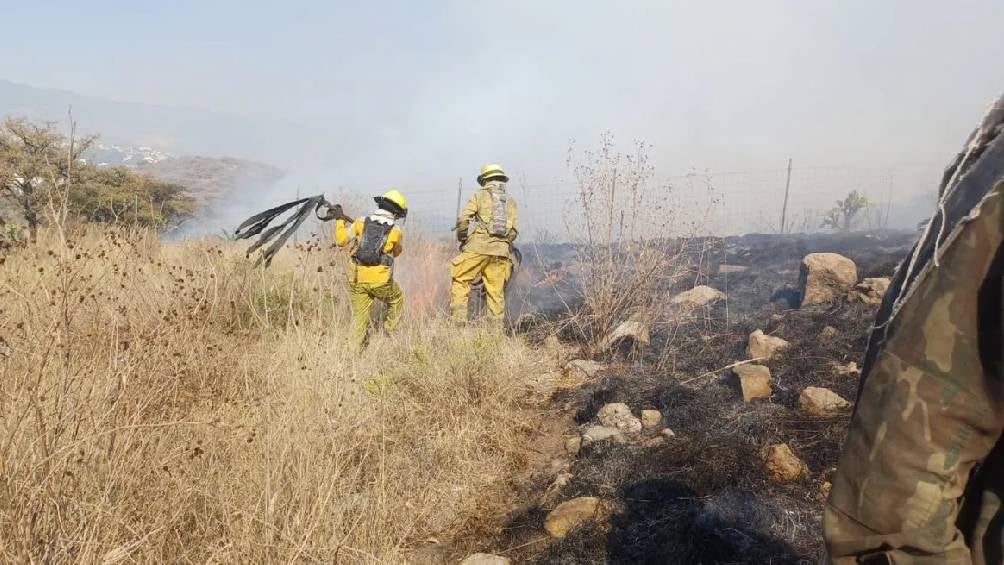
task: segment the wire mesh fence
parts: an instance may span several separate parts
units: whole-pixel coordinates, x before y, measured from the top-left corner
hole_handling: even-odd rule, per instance
[[[749,233],[777,233],[781,231],[781,221],[786,183],[789,187],[784,232],[789,233],[807,233],[824,230],[822,220],[826,212],[853,190],[868,198],[869,205],[855,217],[855,229],[910,229],[929,215],[941,170],[939,166],[924,164],[901,164],[882,167],[796,165],[789,172],[785,166],[755,170],[731,171],[694,170],[663,176],[656,174],[648,182],[647,196],[654,204],[667,204],[681,223],[680,232],[698,225],[702,234],[719,236]],[[519,204],[521,239],[542,242],[576,241],[581,235],[576,220],[581,214],[581,185],[571,176],[546,182],[521,179],[515,174],[508,188]],[[458,207],[458,181],[439,184],[431,182],[399,185],[412,201],[408,227],[434,237],[449,236]],[[346,188],[352,194],[375,193],[387,187],[372,182]],[[477,188],[473,179],[462,179],[459,183],[461,205]]]

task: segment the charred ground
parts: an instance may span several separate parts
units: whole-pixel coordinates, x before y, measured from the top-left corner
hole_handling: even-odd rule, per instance
[[[798,409],[798,394],[807,386],[824,386],[852,401],[856,397],[858,374],[839,374],[833,364],[861,363],[875,306],[844,301],[797,310],[799,263],[810,252],[837,252],[857,262],[859,277],[890,276],[914,239],[913,233],[885,232],[804,236],[754,235],[724,239],[718,259],[707,265],[706,284],[727,292],[728,298],[705,310],[701,315],[670,329],[654,329],[648,353],[627,360],[607,353],[608,370],[581,385],[556,392],[549,401],[554,411],[578,426],[593,422],[600,407],[609,402],[626,402],[636,414],[643,409],[658,409],[677,436],[661,445],[647,445],[643,439],[620,444],[610,442],[590,444],[569,460],[571,480],[554,490],[555,467],[538,473],[529,484],[519,487],[525,502],[510,518],[494,548],[509,548],[507,555],[518,562],[557,563],[812,563],[822,556],[821,526],[824,485],[837,461],[850,414],[827,418],[811,417]],[[725,367],[744,358],[748,335],[757,328],[790,341],[792,347],[770,362],[774,392],[769,400],[743,403],[736,378]],[[607,518],[556,541],[541,538],[544,517],[557,502],[579,496],[596,496],[606,501]],[[760,450],[768,445],[785,441],[807,463],[810,472],[804,480],[788,484],[774,483],[764,474]],[[575,280],[550,287],[560,305],[575,304]],[[571,255],[568,247],[555,250],[548,268],[568,268]],[[821,336],[827,325],[837,331]],[[691,278],[675,291],[689,288]],[[537,289],[538,301],[546,291]]]

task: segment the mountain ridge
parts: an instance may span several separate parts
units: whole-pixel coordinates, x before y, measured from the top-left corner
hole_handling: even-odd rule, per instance
[[[24,117],[32,120],[65,124],[70,109],[81,133],[98,135],[102,143],[113,145],[149,146],[166,152],[214,157],[232,157],[272,163],[283,167],[304,157],[302,148],[325,139],[322,133],[300,124],[279,119],[245,117],[207,109],[179,107],[119,100],[77,93],[63,89],[32,86],[0,78],[0,113],[6,117]]]

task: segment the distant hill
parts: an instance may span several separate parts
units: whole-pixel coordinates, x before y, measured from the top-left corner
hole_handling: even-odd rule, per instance
[[[98,134],[103,145],[145,146],[176,154],[193,154],[217,157],[233,156],[284,165],[303,159],[302,148],[323,143],[323,134],[301,125],[280,120],[254,119],[199,109],[169,107],[112,100],[82,95],[62,90],[32,87],[0,79],[0,116],[22,116],[33,120],[66,123],[68,109],[72,106],[74,118],[81,132]]]
[[[182,185],[207,207],[212,207],[222,198],[235,197],[275,185],[284,175],[283,171],[269,165],[247,160],[231,158],[181,157],[170,157],[162,160],[141,162],[134,168],[162,180]]]
[[[199,217],[185,227],[191,234],[205,233],[229,226],[239,217],[258,207],[258,198],[269,203],[285,173],[278,167],[267,163],[289,164],[303,161],[302,148],[322,143],[321,135],[299,125],[275,120],[250,119],[211,111],[115,101],[61,90],[32,87],[0,79],[0,117],[24,117],[36,122],[56,122],[64,132],[70,107],[81,134],[98,134],[98,141],[83,157],[98,165],[124,166],[185,187],[199,201]]]

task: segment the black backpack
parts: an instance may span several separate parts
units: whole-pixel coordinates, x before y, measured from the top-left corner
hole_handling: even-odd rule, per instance
[[[393,258],[383,252],[393,224],[378,223],[367,216],[364,222],[363,231],[353,257],[357,264],[364,266],[390,265]]]

